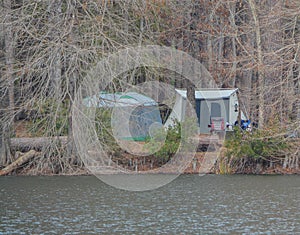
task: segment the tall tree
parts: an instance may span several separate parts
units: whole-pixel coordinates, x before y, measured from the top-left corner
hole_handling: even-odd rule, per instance
[[[14,65],[14,42],[12,20],[12,6],[10,0],[3,0],[3,5],[2,7],[4,15],[4,49],[5,65],[4,74],[2,75],[1,82],[3,87],[1,87],[0,108],[0,116],[1,120],[0,131],[0,158],[2,159],[2,163],[6,164],[11,161],[11,156],[9,144],[11,129],[13,127],[13,123],[15,107],[14,86],[14,79],[13,75]],[[8,105],[6,100],[8,96]]]
[[[49,13],[49,20],[48,24],[49,32],[48,31],[50,43],[52,46],[48,48],[49,50],[49,70],[50,88],[50,93],[58,100],[62,92],[61,88],[62,84],[62,75],[61,52],[62,54],[61,48],[62,44],[61,39],[61,32],[65,30],[62,29],[62,0],[57,0],[55,1],[49,1],[48,11]]]
[[[251,12],[254,22],[255,37],[257,49],[256,52],[257,52],[257,56],[256,61],[257,59],[257,66],[256,64],[257,70],[257,74],[258,80],[257,78],[258,96],[258,123],[260,128],[264,127],[264,121],[265,117],[264,112],[264,87],[265,79],[263,55],[262,44],[261,32],[261,28],[259,18],[257,11],[257,6],[255,2],[255,0],[249,0],[249,4],[250,6]]]

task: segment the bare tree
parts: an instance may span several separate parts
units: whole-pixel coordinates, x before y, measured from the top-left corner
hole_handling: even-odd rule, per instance
[[[3,30],[4,28],[4,47],[5,67],[1,79],[1,83],[3,87],[1,87],[0,108],[0,116],[1,120],[0,131],[0,158],[2,159],[2,163],[5,164],[9,163],[11,160],[11,156],[9,142],[10,138],[11,128],[13,128],[13,121],[14,117],[13,115],[15,108],[14,85],[14,73],[13,69],[14,65],[14,43],[12,21],[12,10],[11,1],[7,0],[3,0],[2,7],[4,15]],[[8,95],[8,105],[6,101]]]
[[[61,88],[62,84],[62,78],[61,46],[61,36],[60,34],[62,30],[62,1],[58,0],[56,1],[50,1],[48,6],[49,18],[48,26],[49,30],[48,35],[49,33],[49,41],[53,46],[49,48],[49,79],[51,84],[50,87],[50,96],[53,95],[56,99],[60,99],[59,97],[62,92]]]
[[[27,113],[35,136],[61,137],[68,134],[69,141],[67,154],[60,147],[59,138],[55,138],[41,153],[45,165],[50,158],[55,156],[63,167],[76,161],[75,152],[72,142],[72,119],[70,111],[76,90],[85,77],[87,72],[97,61],[113,52],[131,46],[154,44],[170,46],[187,52],[206,66],[220,87],[240,87],[243,101],[252,120],[258,122],[261,128],[271,125],[273,120],[278,118],[281,126],[287,129],[300,123],[300,86],[299,39],[300,25],[299,14],[300,4],[298,0],[292,0],[285,2],[279,0],[273,1],[238,0],[226,1],[219,0],[181,1],[139,1],[84,1],[76,0],[40,1],[17,1],[1,0],[1,40],[0,135],[1,159],[6,163],[10,160],[9,140],[15,114],[23,112]],[[120,91],[124,87],[148,80],[162,80],[173,84],[177,87],[187,87],[189,99],[193,102],[194,88],[192,84],[184,83],[184,79],[176,74],[153,68],[138,68],[115,79],[107,88]]]

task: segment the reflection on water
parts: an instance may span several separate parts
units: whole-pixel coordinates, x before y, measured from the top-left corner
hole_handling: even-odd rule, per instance
[[[91,234],[110,233],[132,234],[151,233],[178,234],[183,233],[192,234],[244,234],[254,233],[261,234],[300,234],[300,176],[225,176],[209,175],[202,177],[195,175],[184,175],[167,185],[157,190],[142,192],[131,192],[119,190],[106,185],[93,176],[77,177],[0,177],[0,234]]]

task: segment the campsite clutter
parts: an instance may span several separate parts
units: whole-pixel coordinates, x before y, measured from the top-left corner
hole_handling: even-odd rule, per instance
[[[241,130],[249,131],[253,131],[252,130],[251,120],[241,120],[240,125],[238,121],[236,121],[234,125],[237,126],[238,126],[242,129]],[[253,122],[253,126],[256,126],[255,122],[254,124]]]

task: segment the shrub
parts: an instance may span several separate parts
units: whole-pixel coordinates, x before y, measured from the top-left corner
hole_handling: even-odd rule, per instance
[[[100,142],[104,144],[104,146],[105,150],[112,153],[112,152],[117,155],[121,152],[121,148],[120,147],[116,141],[113,134],[111,124],[111,119],[112,111],[111,109],[103,108],[98,108],[96,109],[95,118],[95,126],[98,138]]]
[[[285,156],[288,151],[290,146],[288,141],[284,135],[282,129],[277,125],[272,125],[267,128],[254,130],[253,132],[243,131],[236,127],[234,129],[234,135],[225,141],[225,146],[227,149],[226,155],[231,157],[235,157],[239,158],[246,157],[255,158],[253,159],[263,158],[267,159],[273,157],[281,157]]]
[[[179,147],[181,139],[181,126],[180,122],[176,121],[175,120],[175,124],[173,126],[169,126],[167,130],[162,129],[156,132],[152,138],[147,139],[146,142],[145,147],[148,151],[153,153],[154,151],[153,157],[155,158],[162,163],[165,163],[169,161],[172,156],[176,153]],[[155,151],[158,149],[159,149],[156,153]]]

